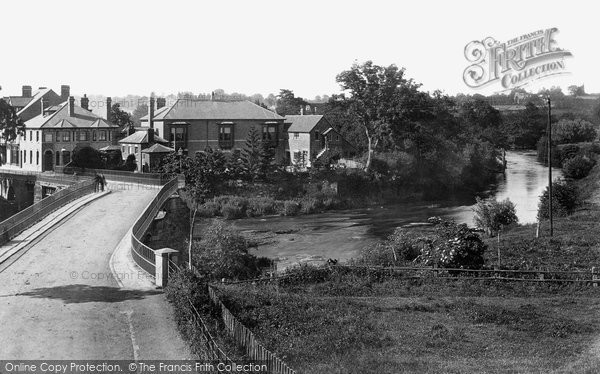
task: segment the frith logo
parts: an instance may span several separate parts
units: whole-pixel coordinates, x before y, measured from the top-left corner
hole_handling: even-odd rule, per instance
[[[473,41],[466,45],[464,52],[466,59],[472,64],[466,68],[463,74],[463,80],[470,88],[480,88],[495,84],[500,84],[500,91],[521,87],[535,80],[568,73],[566,69],[564,59],[572,56],[571,52],[558,47],[554,37],[558,32],[557,27],[544,30],[540,30],[515,38],[503,43],[497,41],[491,37],[486,38],[481,41]]]

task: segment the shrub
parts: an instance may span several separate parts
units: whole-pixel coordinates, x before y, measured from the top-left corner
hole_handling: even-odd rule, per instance
[[[551,185],[553,186],[552,203],[552,211],[554,216],[566,216],[572,213],[577,204],[577,190],[573,184],[566,182],[555,182]],[[538,206],[538,218],[543,219],[549,218],[548,211],[549,195],[547,187],[546,189],[540,198],[540,202]]]
[[[197,214],[201,217],[209,218],[217,216],[220,214],[220,208],[219,204],[214,201],[211,200],[206,202],[200,206],[199,206]]]
[[[362,250],[359,262],[369,265],[380,266],[392,266],[413,261],[420,255],[424,239],[416,233],[407,231],[401,228],[397,228],[394,232],[383,241]]]
[[[320,199],[312,197],[308,197],[303,199],[302,199],[300,203],[300,211],[304,214],[310,214],[315,213],[320,211],[322,206]]]
[[[283,204],[283,215],[288,216],[293,216],[297,215],[300,211],[300,206],[296,201],[290,200],[285,200]]]
[[[485,230],[488,235],[492,236],[502,230],[502,228],[518,222],[515,206],[508,198],[499,202],[492,198],[483,200],[485,199],[476,198],[477,203],[474,209],[474,222],[476,226]]]
[[[573,157],[566,160],[563,165],[563,171],[564,175],[568,178],[579,179],[586,177],[594,166],[596,161],[594,160],[582,155],[578,155]]]
[[[597,136],[597,134],[593,124],[587,121],[580,119],[571,120],[563,119],[553,126],[554,128],[553,140],[555,140],[557,144],[561,144],[583,142],[587,142],[595,140]]]
[[[199,273],[211,280],[232,279],[246,279],[258,277],[261,271],[260,265],[261,261],[255,256],[247,252],[250,244],[245,238],[233,230],[223,222],[219,220],[215,220],[211,225],[202,232],[201,241],[194,241],[192,249],[193,263]]]
[[[434,235],[425,242],[418,259],[426,265],[437,265],[441,267],[452,268],[461,268],[476,269],[481,268],[484,263],[484,253],[487,248],[487,246],[476,233],[465,224],[458,225],[452,221],[442,221],[436,228]]]
[[[221,213],[224,218],[229,220],[241,218],[245,216],[245,214],[241,207],[233,204],[234,203],[226,203],[225,205],[221,207]]]
[[[272,214],[276,214],[276,202],[271,198],[261,197],[263,198],[252,198],[248,200],[248,205],[246,211],[246,215],[249,217],[254,217]]]
[[[83,168],[90,168],[99,169],[104,168],[104,163],[102,159],[101,155],[99,151],[89,146],[83,147],[76,147],[73,152],[72,165]]]

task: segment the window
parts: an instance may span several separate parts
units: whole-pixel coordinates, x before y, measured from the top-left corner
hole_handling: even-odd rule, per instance
[[[126,152],[126,147],[125,146],[121,146],[121,152],[124,153]]]
[[[29,163],[32,164],[33,164],[33,154],[32,150],[30,150],[29,155]]]
[[[97,139],[97,135],[96,131],[93,131],[92,134],[92,141],[96,141]]]
[[[22,155],[23,163],[26,163],[27,161],[27,156],[26,158],[27,154],[26,151],[23,151],[23,157]]]
[[[272,145],[277,145],[278,138],[277,137],[277,126],[275,125],[264,125],[263,128],[262,137],[263,141],[268,141],[272,143]]]
[[[29,131],[30,139],[28,140],[32,141],[33,135],[33,131]]]
[[[60,152],[58,151],[56,151],[56,165],[59,166],[60,164]]]
[[[53,140],[53,133],[51,132],[44,132],[44,141],[47,142],[52,142]]]
[[[225,149],[231,149],[233,146],[233,126],[231,125],[219,125],[219,144],[220,148]]]
[[[79,131],[78,134],[78,140],[81,141],[88,141],[88,132],[86,131]]]
[[[320,140],[319,137],[319,132],[317,129],[314,133],[314,139],[315,141],[319,141]]]
[[[64,131],[62,134],[62,141],[65,142],[70,142],[70,132],[68,131]]]
[[[138,152],[138,146],[135,146],[134,149],[134,153],[137,154]]]
[[[102,130],[103,131],[99,131],[98,136],[99,136],[98,140],[101,141],[106,141],[107,139],[106,131]]]
[[[36,151],[36,165],[39,165],[39,151]]]
[[[336,142],[339,142],[340,140],[340,136],[338,135],[337,134],[335,138]]]
[[[294,139],[298,139],[299,137],[299,133],[298,132],[294,132],[294,136],[293,134]]]
[[[36,130],[36,142],[39,142],[39,135],[40,135],[38,130],[37,132]]]
[[[176,151],[180,148],[184,148],[183,149],[187,148],[187,129],[184,127],[172,127],[171,130],[170,139],[171,145]]]

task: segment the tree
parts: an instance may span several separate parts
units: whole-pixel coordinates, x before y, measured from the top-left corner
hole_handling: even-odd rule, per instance
[[[459,120],[462,125],[468,127],[471,133],[482,140],[489,142],[498,147],[508,147],[507,139],[501,128],[503,121],[500,112],[489,104],[487,101],[475,99],[477,100],[469,100],[463,103],[459,107]]]
[[[122,110],[119,103],[112,104],[111,113],[111,119],[113,123],[117,125],[123,130],[131,128],[135,125],[132,119],[130,114]]]
[[[288,115],[298,115],[301,111],[301,107],[306,105],[308,103],[300,97],[295,97],[293,91],[288,89],[281,89],[279,94],[277,97],[277,108],[276,110],[278,114],[283,116]]]
[[[489,236],[497,235],[498,249],[498,266],[500,266],[500,233],[503,228],[518,222],[518,218],[516,215],[516,210],[514,205],[508,198],[499,202],[492,198],[484,200],[478,197],[475,208],[473,209],[475,213],[474,222],[477,227],[484,229]]]
[[[578,119],[572,120],[562,119],[553,126],[553,132],[552,136],[553,140],[556,144],[563,144],[583,142],[589,142],[595,140],[597,136],[597,133],[594,125],[586,120]]]
[[[513,122],[511,132],[514,138],[514,145],[519,148],[532,149],[536,147],[536,144],[539,138],[545,133],[547,125],[547,119],[544,113],[533,102],[528,102],[525,107],[525,110],[519,113],[515,121]]]
[[[11,142],[15,140],[18,135],[22,135],[24,132],[25,126],[21,119],[17,115],[15,110],[12,106],[2,99],[0,99],[0,136],[5,142]]]
[[[261,148],[262,142],[258,130],[252,125],[247,135],[245,145],[241,152],[240,159],[243,172],[249,180],[255,181],[260,177],[261,165],[260,166],[261,154]]]
[[[140,119],[146,115],[148,114],[148,104],[144,103],[141,104],[136,107],[131,116],[132,121],[135,126],[139,126],[142,124],[141,123]]]
[[[263,140],[260,145],[259,160],[259,164],[260,176],[263,180],[267,180],[271,174],[275,171],[276,167],[275,160],[275,149],[272,143],[267,140]]]
[[[101,169],[105,166],[99,151],[89,146],[83,147],[76,147],[73,152],[72,161],[75,166],[83,168]]]
[[[584,85],[579,86],[575,85],[572,85],[568,87],[568,90],[570,95],[575,97],[579,96],[583,96],[586,95],[584,87]]]
[[[368,146],[368,153],[366,165],[366,170],[370,168],[373,153],[381,139],[394,133],[397,139],[402,132],[403,117],[411,117],[414,112],[421,109],[413,103],[419,98],[417,90],[420,86],[404,78],[404,69],[399,69],[395,64],[385,67],[374,65],[370,60],[361,65],[355,63],[350,69],[339,74],[336,78],[342,89],[349,93],[349,98],[344,95],[338,97],[346,103],[347,110],[357,118],[366,135]]]

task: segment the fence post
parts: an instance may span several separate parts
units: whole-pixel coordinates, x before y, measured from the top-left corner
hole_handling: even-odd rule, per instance
[[[155,282],[156,286],[162,288],[166,287],[168,280],[168,268],[169,254],[174,253],[178,253],[178,251],[170,248],[165,248],[154,251],[155,257]]]
[[[591,270],[592,273],[593,287],[597,287],[598,285],[597,281],[598,277],[596,274],[596,268],[594,267],[592,267]]]

